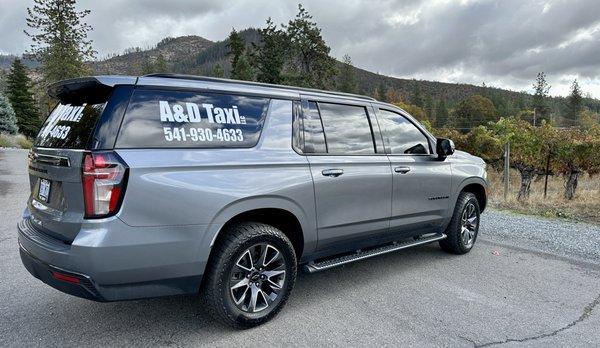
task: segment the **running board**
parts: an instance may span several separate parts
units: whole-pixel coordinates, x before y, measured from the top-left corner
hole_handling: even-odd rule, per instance
[[[369,258],[388,253],[412,247],[426,244],[445,239],[447,236],[443,234],[438,234],[413,240],[409,240],[401,243],[396,243],[364,251],[359,251],[355,254],[343,256],[318,262],[310,262],[303,267],[304,271],[308,273],[313,273],[328,269],[349,263]]]

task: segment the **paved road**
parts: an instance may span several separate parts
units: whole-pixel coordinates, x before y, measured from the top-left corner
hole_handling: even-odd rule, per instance
[[[130,346],[166,345],[257,346],[267,344],[278,346],[353,346],[376,345],[431,346],[482,346],[503,345],[536,346],[600,346],[600,264],[598,260],[600,231],[597,227],[490,211],[483,216],[481,235],[475,248],[470,254],[458,257],[445,254],[435,244],[383,256],[312,275],[301,275],[287,306],[275,320],[261,327],[245,331],[235,331],[210,321],[196,298],[190,296],[114,303],[95,303],[60,293],[30,276],[22,266],[18,255],[15,227],[28,193],[24,151],[0,150],[0,326],[0,346]],[[574,243],[592,244],[580,247]]]

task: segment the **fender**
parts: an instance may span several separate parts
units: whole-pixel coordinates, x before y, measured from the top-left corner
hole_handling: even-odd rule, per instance
[[[297,203],[287,197],[272,195],[264,195],[262,196],[247,197],[232,202],[221,209],[215,216],[208,226],[200,247],[202,249],[208,249],[212,247],[216,239],[221,232],[223,226],[231,219],[240,214],[251,210],[262,209],[280,209],[289,212],[295,216],[299,222],[303,232],[304,244],[304,248],[305,252],[311,252],[316,246],[317,238],[316,218],[308,213]]]

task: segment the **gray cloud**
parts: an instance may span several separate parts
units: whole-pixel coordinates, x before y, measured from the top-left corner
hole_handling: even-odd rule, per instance
[[[600,4],[598,0],[411,0],[407,1],[381,0],[367,1],[352,0],[302,1],[319,24],[334,56],[339,57],[349,53],[357,66],[370,70],[399,77],[493,85],[518,90],[529,90],[537,72],[545,71],[550,79],[552,94],[567,94],[571,80],[578,78],[584,90],[600,98]],[[295,15],[297,3],[293,1],[275,2],[267,0],[219,1],[197,0],[184,1],[138,0],[118,0],[102,1],[80,0],[79,7],[93,10],[87,21],[95,28],[91,36],[101,56],[135,46],[151,46],[166,36],[199,35],[212,40],[222,40],[233,27],[239,28],[263,26],[266,17],[272,17],[275,22],[286,22]],[[23,33],[25,12],[28,2],[20,0],[0,0],[0,53],[19,53],[27,48],[28,42]]]

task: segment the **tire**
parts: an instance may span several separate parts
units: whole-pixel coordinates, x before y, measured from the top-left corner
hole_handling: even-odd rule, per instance
[[[235,328],[242,329],[258,326],[272,319],[284,306],[295,283],[297,272],[297,260],[292,243],[281,231],[269,225],[251,222],[232,225],[215,245],[205,273],[205,278],[201,289],[205,300],[206,307],[213,318]]]
[[[445,232],[447,238],[440,241],[439,244],[444,251],[454,254],[466,254],[472,249],[477,238],[479,228],[480,214],[480,209],[478,201],[474,194],[467,192],[461,192],[458,198],[453,214],[452,218]],[[469,217],[467,222],[465,222],[465,216]],[[467,231],[463,230],[465,227]]]

